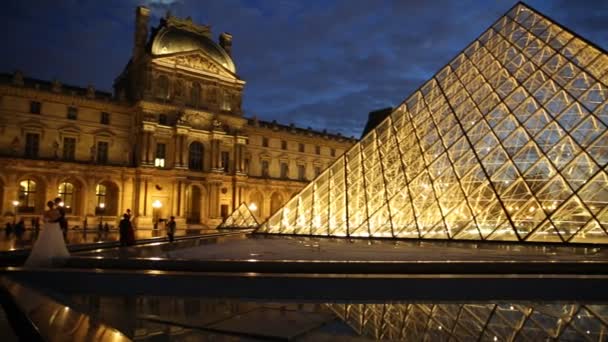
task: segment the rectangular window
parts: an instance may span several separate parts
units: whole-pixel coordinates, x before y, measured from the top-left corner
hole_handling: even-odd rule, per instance
[[[300,143],[299,146],[299,152],[303,152],[301,153],[305,152],[305,145],[302,143]]]
[[[166,149],[166,145],[163,143],[158,143],[157,142],[156,147],[155,167],[163,168],[165,167]]]
[[[230,158],[229,157],[229,152],[226,151],[222,151],[221,154],[222,167],[224,171],[224,172],[228,173],[229,171]]]
[[[319,176],[321,173],[321,168],[317,166],[314,168],[315,174],[315,178]]]
[[[286,150],[287,150],[287,142],[283,140],[281,142],[281,149]]]
[[[330,153],[331,151],[331,156],[334,157],[336,156],[336,150],[333,148],[331,148],[331,149]]]
[[[41,112],[41,103],[37,101],[31,101],[30,104],[30,113],[35,114],[40,114]]]
[[[268,177],[269,175],[269,162],[265,160],[263,161],[262,162],[262,171],[261,173],[262,177]]]
[[[110,123],[110,114],[106,112],[101,112],[100,119],[100,123],[105,125],[109,125]]]
[[[168,120],[167,119],[167,115],[165,114],[159,114],[159,118],[158,123],[161,125],[167,125]]]
[[[70,107],[72,106],[68,107],[67,115],[67,119],[72,120],[77,120],[78,113],[78,109],[75,107]]]
[[[316,145],[318,146],[315,146],[315,153],[318,155],[320,155],[321,151],[320,153],[321,149],[320,146]]]
[[[262,146],[264,147],[268,147],[269,145],[269,143],[268,138],[264,137],[262,139]]]
[[[40,135],[36,133],[27,133],[26,135],[25,156],[31,158],[37,158],[39,153],[39,141]]]
[[[284,179],[288,178],[288,164],[286,163],[281,163],[281,169],[280,167],[281,173],[281,178],[285,178]]]
[[[305,165],[298,165],[298,179],[303,181],[306,180],[305,169]]]
[[[247,175],[249,173],[249,169],[250,163],[249,159],[245,158],[244,161],[244,171]]]
[[[108,162],[108,149],[109,145],[108,142],[103,142],[101,141],[97,143],[97,163],[104,164]]]
[[[67,138],[67,137],[63,139],[63,159],[68,161],[72,161],[75,160],[75,156],[76,140],[75,138]]]

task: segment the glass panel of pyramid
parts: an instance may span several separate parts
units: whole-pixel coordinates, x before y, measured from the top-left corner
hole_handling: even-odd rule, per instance
[[[378,340],[441,341],[544,341],[553,340],[576,341],[605,341],[608,326],[598,313],[607,309],[607,305],[581,305],[565,303],[549,304],[523,302],[515,304],[491,304],[485,303],[451,304],[392,303],[380,304],[326,304],[339,318],[349,324],[358,334]]]
[[[242,203],[216,228],[221,229],[245,229],[258,228],[259,224],[252,213],[248,207],[245,203]]]
[[[559,243],[607,243],[608,184],[606,170],[608,159],[608,54],[523,4],[519,3],[410,96],[386,119],[260,227],[258,233],[468,240],[529,241]],[[319,198],[325,199],[326,211],[312,210]]]

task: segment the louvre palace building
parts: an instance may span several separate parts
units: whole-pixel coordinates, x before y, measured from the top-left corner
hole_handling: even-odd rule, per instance
[[[32,79],[20,72],[0,75],[0,203],[3,221],[13,221],[15,215],[28,219],[43,213],[46,201],[60,196],[63,200],[71,226],[95,225],[101,220],[115,226],[120,215],[130,208],[137,227],[151,227],[161,218],[175,216],[179,227],[205,225],[213,228],[242,203],[249,205],[259,221],[263,221],[353,144],[356,140],[338,135],[245,117],[240,103],[245,81],[240,79],[231,56],[232,36],[227,33],[219,34],[219,43],[213,42],[211,28],[168,15],[149,33],[149,8],[137,7],[135,14],[135,30],[132,57],[115,81],[113,94],[97,91],[91,86],[83,88],[64,85],[59,82]]]

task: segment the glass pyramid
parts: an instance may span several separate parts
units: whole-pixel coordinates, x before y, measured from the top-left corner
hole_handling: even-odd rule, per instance
[[[563,340],[568,341],[605,341],[608,331],[606,316],[608,307],[604,305],[580,305],[564,303],[548,304],[535,303],[501,304],[476,303],[470,304],[428,304],[390,303],[388,304],[327,304],[329,308],[352,327],[357,333],[379,340],[438,341],[512,341],[516,340],[535,341]]]
[[[608,129],[608,54],[523,4],[518,4],[396,108],[393,113],[266,221],[257,231],[268,233],[337,236],[472,240],[498,240],[532,242],[608,243]]]
[[[250,210],[245,203],[242,203],[216,228],[221,229],[235,229],[258,228],[259,224]]]

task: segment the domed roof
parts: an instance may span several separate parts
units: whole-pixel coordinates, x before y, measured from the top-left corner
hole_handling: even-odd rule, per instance
[[[198,50],[202,50],[206,53],[218,63],[234,73],[236,73],[235,66],[230,56],[217,44],[207,36],[173,27],[163,27],[156,35],[152,44],[151,51],[153,55],[163,55]]]

